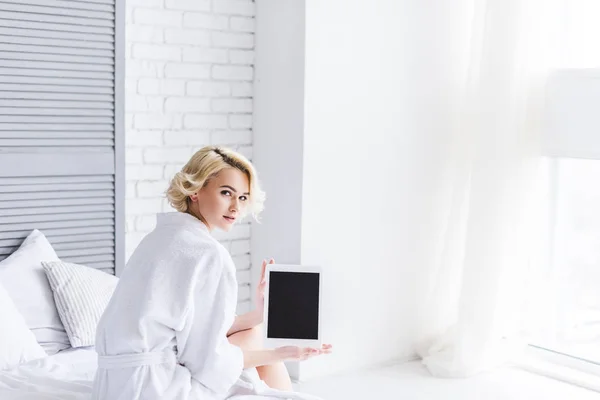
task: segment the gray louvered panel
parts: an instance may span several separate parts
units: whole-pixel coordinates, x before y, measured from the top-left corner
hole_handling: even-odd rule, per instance
[[[36,197],[40,199],[58,199],[65,200],[71,198],[90,198],[109,199],[114,196],[114,192],[111,190],[90,190],[83,192],[75,192],[71,191],[65,192],[44,192],[38,193],[33,186],[31,193],[25,192],[7,193],[0,193],[0,201],[24,200],[32,197],[32,193],[36,193]]]
[[[22,29],[21,32],[26,36],[11,36],[16,34],[7,28],[0,28],[0,43],[13,46],[19,46],[18,50],[23,50],[28,46],[47,46],[42,53],[47,53],[57,48],[88,49],[87,51],[92,51],[92,55],[98,54],[97,51],[112,52],[114,49],[114,45],[110,42],[92,42],[74,41],[71,39],[61,39],[44,37],[38,33],[38,35],[43,37],[32,37],[26,29]],[[104,53],[110,58],[111,53]]]
[[[47,14],[27,12],[8,11],[5,3],[0,3],[0,14],[3,19],[37,22],[52,24],[59,24],[62,26],[69,25],[79,27],[92,27],[107,28],[111,30],[114,28],[114,21],[110,19],[89,18]]]
[[[16,76],[14,75],[9,76],[5,75],[0,75],[0,85],[7,88],[6,90],[14,90],[10,87],[20,86],[23,91],[31,91],[30,88],[37,86],[48,89],[46,90],[38,90],[42,92],[47,91],[55,91],[63,88],[65,93],[81,93],[104,94],[114,94],[114,90],[110,81],[99,79],[89,79],[50,77]]]
[[[18,245],[16,246],[4,247],[0,247],[0,260],[4,259],[5,258],[14,252],[18,247]]]
[[[63,248],[69,248],[68,245],[76,246],[73,248],[80,248],[91,245],[88,243],[92,243],[98,247],[103,247],[110,246],[114,241],[114,233],[106,233],[70,236],[50,236],[46,230],[45,235],[52,243],[55,250],[59,246],[63,246]],[[13,247],[18,247],[29,232],[24,232],[22,236],[14,236],[8,239],[0,239],[0,247],[6,248]]]
[[[109,4],[113,6],[115,6],[115,15],[117,19],[119,16],[119,11],[118,7],[123,7],[124,3],[125,2],[118,2],[120,1],[115,2],[115,0],[68,0],[71,1],[81,3],[92,3],[105,4]]]
[[[84,117],[88,118],[97,117],[99,118],[104,117],[108,117],[112,118],[114,114],[112,110],[94,109],[74,109],[52,108],[54,109],[46,108],[39,108],[0,107],[0,120],[5,116],[10,116],[15,118],[15,120],[20,116],[32,117],[43,116],[52,116],[58,118],[59,116],[72,117]],[[99,122],[106,122],[102,120],[95,120]]]
[[[111,129],[111,124],[99,124],[91,125],[79,124],[57,125],[40,124],[20,123],[21,124],[8,123],[4,124],[0,123],[0,131],[37,131],[45,129],[50,132],[57,131],[80,131],[86,129],[90,131],[106,131]]]
[[[114,55],[113,50],[107,49],[90,48],[68,47],[59,46],[57,43],[53,46],[44,45],[20,44],[7,43],[0,40],[0,51],[4,52],[23,53],[30,53],[50,55],[79,56],[83,57],[85,56],[101,58],[97,60],[104,64],[112,64]],[[47,58],[38,58],[42,60],[47,60]],[[52,57],[50,60],[55,61]],[[76,62],[83,62],[81,61],[73,61]]]
[[[10,18],[3,13],[0,16],[0,27],[10,27],[42,31],[65,32],[88,34],[93,34],[99,37],[110,37],[105,41],[113,41],[114,29],[110,27],[105,27],[81,25],[73,25],[45,22],[39,22],[35,20],[18,19]],[[79,40],[85,40],[85,37]]]
[[[16,238],[12,237],[9,239],[0,239],[0,248],[9,248],[18,247],[21,243],[24,238]]]
[[[114,5],[114,1],[109,0],[104,2],[96,0],[87,2],[87,1],[80,2],[75,0],[7,0],[3,0],[4,3],[11,3],[31,5],[60,7],[78,10],[82,10],[101,11],[114,13],[115,10]]]
[[[69,227],[63,228],[47,228],[43,230],[47,238],[52,238],[55,240],[61,240],[53,238],[71,237],[68,235],[76,235],[76,237],[83,236],[90,234],[109,234],[114,238],[114,228],[112,224],[101,225],[98,224],[90,226]],[[25,230],[0,231],[0,240],[7,240],[13,238],[17,238],[21,244],[21,242],[31,231],[31,229],[23,229]]]
[[[97,256],[113,254],[114,258],[114,240],[83,243],[79,243],[80,246],[75,248],[68,247],[63,249],[64,244],[56,243],[52,243],[52,239],[49,239],[55,251],[65,257]],[[0,256],[7,256],[11,254],[19,247],[23,240],[24,239],[15,240],[13,245],[7,246],[0,244]],[[72,243],[68,243],[65,245],[73,245]]]
[[[110,86],[87,86],[65,85],[70,82],[65,82],[62,84],[54,82],[53,84],[36,84],[29,79],[21,78],[21,83],[14,83],[14,76],[10,81],[4,77],[0,76],[0,92],[7,92],[18,91],[22,93],[25,92],[38,92],[42,93],[46,92],[57,93],[71,93],[94,94],[114,95],[114,89]],[[108,102],[110,108],[114,108],[114,103],[111,101]],[[85,85],[87,82],[82,80],[80,83]],[[7,81],[11,83],[4,83]]]
[[[0,177],[4,176],[8,177],[13,176],[51,176],[76,174],[81,175],[114,174],[115,170],[114,157],[114,153],[107,153],[71,154],[67,157],[60,154],[30,154],[26,156],[22,154],[15,154],[7,153],[0,156]]]
[[[63,257],[76,257],[93,255],[95,256],[110,255],[114,255],[114,244],[109,241],[107,246],[103,247],[96,247],[95,244],[97,243],[87,243],[87,247],[84,246],[75,248],[63,248],[63,245],[59,244],[53,244],[54,249],[57,253],[61,253]]]
[[[95,47],[102,49],[114,50],[114,43],[112,40],[112,35],[100,35],[92,33],[66,32],[60,32],[56,31],[5,27],[1,26],[2,21],[0,18],[0,42],[5,43],[44,44],[49,43],[55,46],[64,46],[69,47],[75,45],[85,48],[90,48]]]
[[[68,235],[53,235],[46,232],[46,236],[51,239],[55,246],[59,244],[76,243],[85,242],[104,243],[103,247],[113,243],[114,245],[114,240],[115,236],[113,232],[103,233],[90,234]]]
[[[111,72],[60,70],[61,66],[57,65],[57,69],[49,70],[53,66],[49,65],[45,65],[40,69],[31,69],[37,62],[26,63],[29,68],[2,68],[10,63],[22,63],[19,61],[8,61],[0,60],[0,84],[2,84],[3,91],[8,93],[15,92],[13,85],[21,86],[15,91],[24,94],[31,92],[44,93],[48,92],[53,93],[72,93],[85,95],[104,96],[100,98],[89,98],[93,100],[107,101],[105,97],[114,95],[114,89],[107,77],[113,74]],[[41,84],[39,88],[43,90],[34,90],[36,84]],[[64,90],[56,90],[59,88],[64,88]],[[67,77],[70,73],[74,76]],[[68,66],[70,64],[60,64]]]
[[[49,183],[32,182],[25,178],[24,179],[25,184],[20,185],[8,183],[1,187],[2,194],[13,193],[27,193],[34,192],[42,195],[46,192],[61,192],[68,196],[73,196],[81,192],[88,194],[91,191],[100,191],[107,190],[112,191],[114,188],[114,184],[110,181],[87,182],[81,181],[68,182],[58,181],[55,177],[51,177]],[[0,197],[0,200],[5,200],[4,198]]]
[[[19,75],[30,75],[23,72],[19,73],[15,69],[43,70],[40,76],[62,76],[85,77],[87,72],[105,72],[110,74],[96,75],[101,77],[101,79],[107,79],[114,71],[114,66],[109,64],[81,63],[75,63],[66,61],[60,62],[52,62],[40,60],[30,60],[36,56],[34,55],[29,56],[27,60],[23,60],[10,53],[2,53],[0,56],[0,65],[9,69],[10,74]],[[60,72],[55,72],[59,70],[63,70]],[[92,78],[95,76],[89,76]]]
[[[0,185],[21,185],[22,187],[26,187],[30,185],[46,185],[50,188],[59,183],[69,184],[71,188],[75,184],[82,183],[87,184],[99,182],[105,183],[108,182],[114,182],[114,175],[85,176],[71,175],[67,177],[63,176],[56,176],[54,177],[50,176],[41,178],[33,176],[31,177],[0,177]],[[115,187],[111,185],[106,188],[112,188]]]
[[[69,69],[78,70],[80,65],[95,66],[107,66],[112,67],[114,60],[113,58],[106,56],[90,56],[82,55],[37,53],[34,52],[28,53],[21,51],[15,51],[5,50],[1,49],[10,46],[8,45],[0,45],[0,57],[4,60],[22,60],[61,64],[65,64],[70,68],[62,68],[65,69]],[[7,61],[3,61],[2,65],[8,65]],[[35,67],[32,63],[29,67]]]
[[[82,17],[88,19],[93,19],[114,20],[114,10],[101,10],[88,7],[87,9],[82,9],[79,7],[74,7],[66,1],[45,0],[44,2],[28,1],[5,1],[0,1],[0,11],[14,11],[28,13],[33,13],[47,15],[69,16]]]
[[[104,0],[81,1],[63,0],[0,0],[0,259],[4,258],[34,229],[40,229],[55,247],[59,256],[67,261],[88,265],[114,273],[116,255],[122,266],[123,214],[123,119],[124,1]]]
[[[39,199],[37,196],[35,199],[31,199],[14,201],[0,201],[0,210],[5,209],[31,208],[48,207],[82,206],[100,205],[105,206],[114,206],[114,199],[109,197],[103,198],[89,198],[87,197],[83,198],[61,199]]]
[[[6,62],[0,63],[0,78],[9,83],[14,83],[7,77],[22,77],[14,79],[21,79],[24,77],[31,78],[31,83],[38,81],[52,83],[52,79],[59,79],[64,80],[56,84],[80,84],[84,83],[90,85],[112,87],[111,80],[113,73],[107,66],[102,66],[102,71],[89,71],[80,69],[76,70],[49,69],[44,67],[36,69],[32,63],[14,61],[10,61],[13,65],[17,65],[17,68],[5,68]]]
[[[45,140],[50,139],[114,139],[114,132],[110,131],[13,131],[15,130],[4,131],[0,130],[0,140],[5,139],[41,139]]]
[[[115,142],[111,139],[57,139],[55,138],[46,140],[34,139],[4,139],[0,137],[0,147],[30,147],[37,146],[60,147],[66,147],[70,146],[81,147],[112,147]]]
[[[69,256],[65,256],[62,252],[57,252],[58,257],[65,261],[80,264],[85,264],[99,262],[114,261],[114,254],[96,255]]]
[[[111,116],[115,114],[112,112],[114,105],[110,102],[88,101],[53,100],[32,100],[19,98],[21,99],[0,100],[0,108],[15,108],[26,109],[51,108],[70,109],[99,110],[107,110],[111,112]],[[6,92],[0,91],[0,96],[5,98]],[[32,94],[26,93],[32,97],[37,93]],[[23,92],[19,93],[22,97]],[[45,95],[49,95],[48,93],[44,93]]]
[[[83,213],[50,214],[34,215],[28,215],[10,216],[2,217],[3,224],[14,224],[30,222],[37,222],[41,223],[46,222],[65,222],[70,220],[81,221],[87,221],[95,219],[100,220],[106,219],[111,221],[114,217],[114,212],[91,212],[87,213]]]
[[[43,123],[50,124],[113,124],[114,122],[113,117],[97,117],[75,116],[31,116],[27,118],[23,118],[22,116],[0,115],[0,123],[10,123],[30,121],[39,124]]]
[[[89,266],[96,269],[97,270],[111,275],[115,275],[115,269],[108,266],[113,264],[109,263],[86,263],[86,266]]]
[[[108,94],[98,94],[62,93],[32,92],[26,91],[22,92],[14,91],[0,93],[1,98],[19,100],[35,100],[36,98],[47,103],[50,101],[54,100],[54,106],[58,105],[60,102],[65,101],[65,102],[74,101],[80,102],[78,107],[83,108],[103,108],[112,110],[113,106],[112,101],[106,99],[113,97]],[[86,107],[87,103],[96,104],[104,102],[103,107]],[[32,108],[39,108],[39,107],[32,104]]]
[[[75,227],[57,228],[46,228],[44,231],[47,237],[55,238],[52,240],[59,241],[65,238],[72,237],[68,235],[75,235],[75,237],[82,237],[94,234],[98,234],[109,235],[114,238],[115,236],[113,226],[112,224],[104,224],[98,223],[98,224],[79,226]]]
[[[2,223],[2,232],[27,231],[29,233],[34,229],[38,229],[45,232],[50,229],[73,228],[82,227],[110,227],[112,230],[114,226],[114,220],[112,219],[84,220],[75,220],[53,221],[45,221],[41,222],[37,221],[26,221],[15,223]]]
[[[0,218],[7,221],[9,217],[16,217],[21,216],[26,217],[32,214],[34,214],[42,220],[47,217],[43,215],[56,214],[69,214],[69,216],[63,218],[76,218],[76,215],[71,216],[70,214],[83,213],[114,212],[114,205],[110,204],[102,204],[100,205],[70,206],[41,207],[23,208],[14,208],[12,209],[0,208]]]
[[[90,147],[82,146],[62,146],[54,145],[52,146],[42,146],[38,147],[26,146],[17,146],[0,148],[0,153],[7,154],[11,153],[25,155],[32,152],[34,147],[36,155],[49,154],[53,154],[63,158],[72,166],[77,166],[71,159],[73,157],[79,158],[84,155],[95,153],[106,153],[112,150],[112,146],[110,147],[88,146]],[[81,153],[88,153],[86,154],[79,154]]]
[[[99,261],[101,262],[90,262],[86,263],[86,265],[111,274],[114,274],[114,268],[111,267],[112,263],[110,262],[105,262]],[[108,271],[110,270],[111,272]]]

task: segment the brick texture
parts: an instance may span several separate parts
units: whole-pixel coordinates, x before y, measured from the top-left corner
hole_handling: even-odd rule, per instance
[[[154,228],[156,213],[171,210],[164,198],[164,193],[172,176],[195,151],[207,144],[226,145],[252,158],[252,125],[254,60],[255,4],[252,0],[127,0],[126,58],[126,252],[128,258],[144,236]],[[229,233],[215,232],[215,237],[229,249],[236,265],[239,284],[239,313],[250,309],[250,237],[251,233],[249,221],[244,221]]]

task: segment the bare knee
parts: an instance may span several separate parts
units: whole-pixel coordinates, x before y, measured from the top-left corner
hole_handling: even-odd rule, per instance
[[[252,349],[258,350],[263,348],[263,326],[264,325],[260,324],[249,330],[250,342]]]
[[[288,391],[292,390],[292,385],[291,381],[290,376],[284,363],[280,362],[282,363],[278,363],[265,366],[256,367],[259,376],[269,387],[280,390]]]
[[[263,348],[263,331],[262,324],[258,325],[258,326],[242,331],[236,333],[232,335],[228,338],[231,343],[245,350],[257,350]]]

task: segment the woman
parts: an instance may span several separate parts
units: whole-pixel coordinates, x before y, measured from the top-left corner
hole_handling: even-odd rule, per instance
[[[172,180],[167,192],[168,201],[178,212],[158,214],[156,228],[144,238],[131,257],[97,329],[96,347],[99,357],[92,398],[99,400],[171,399],[184,400],[226,399],[239,394],[262,394],[282,398],[304,398],[298,394],[286,393],[275,389],[290,390],[292,386],[282,361],[304,359],[331,351],[331,346],[314,349],[289,346],[271,350],[260,349],[259,325],[262,321],[262,302],[266,261],[262,265],[263,277],[258,288],[259,304],[256,311],[240,316],[235,316],[237,297],[236,271],[232,259],[224,247],[209,234],[216,227],[228,232],[236,221],[251,213],[256,218],[262,209],[264,195],[260,189],[255,171],[250,162],[238,153],[220,147],[205,147],[196,153]],[[261,380],[253,379],[257,372]]]

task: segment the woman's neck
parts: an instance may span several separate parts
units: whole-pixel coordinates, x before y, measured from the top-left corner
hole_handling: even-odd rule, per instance
[[[191,215],[198,219],[201,223],[205,225],[208,229],[209,231],[213,230],[211,228],[205,219],[200,213],[200,212],[195,210],[190,206],[186,212]]]

